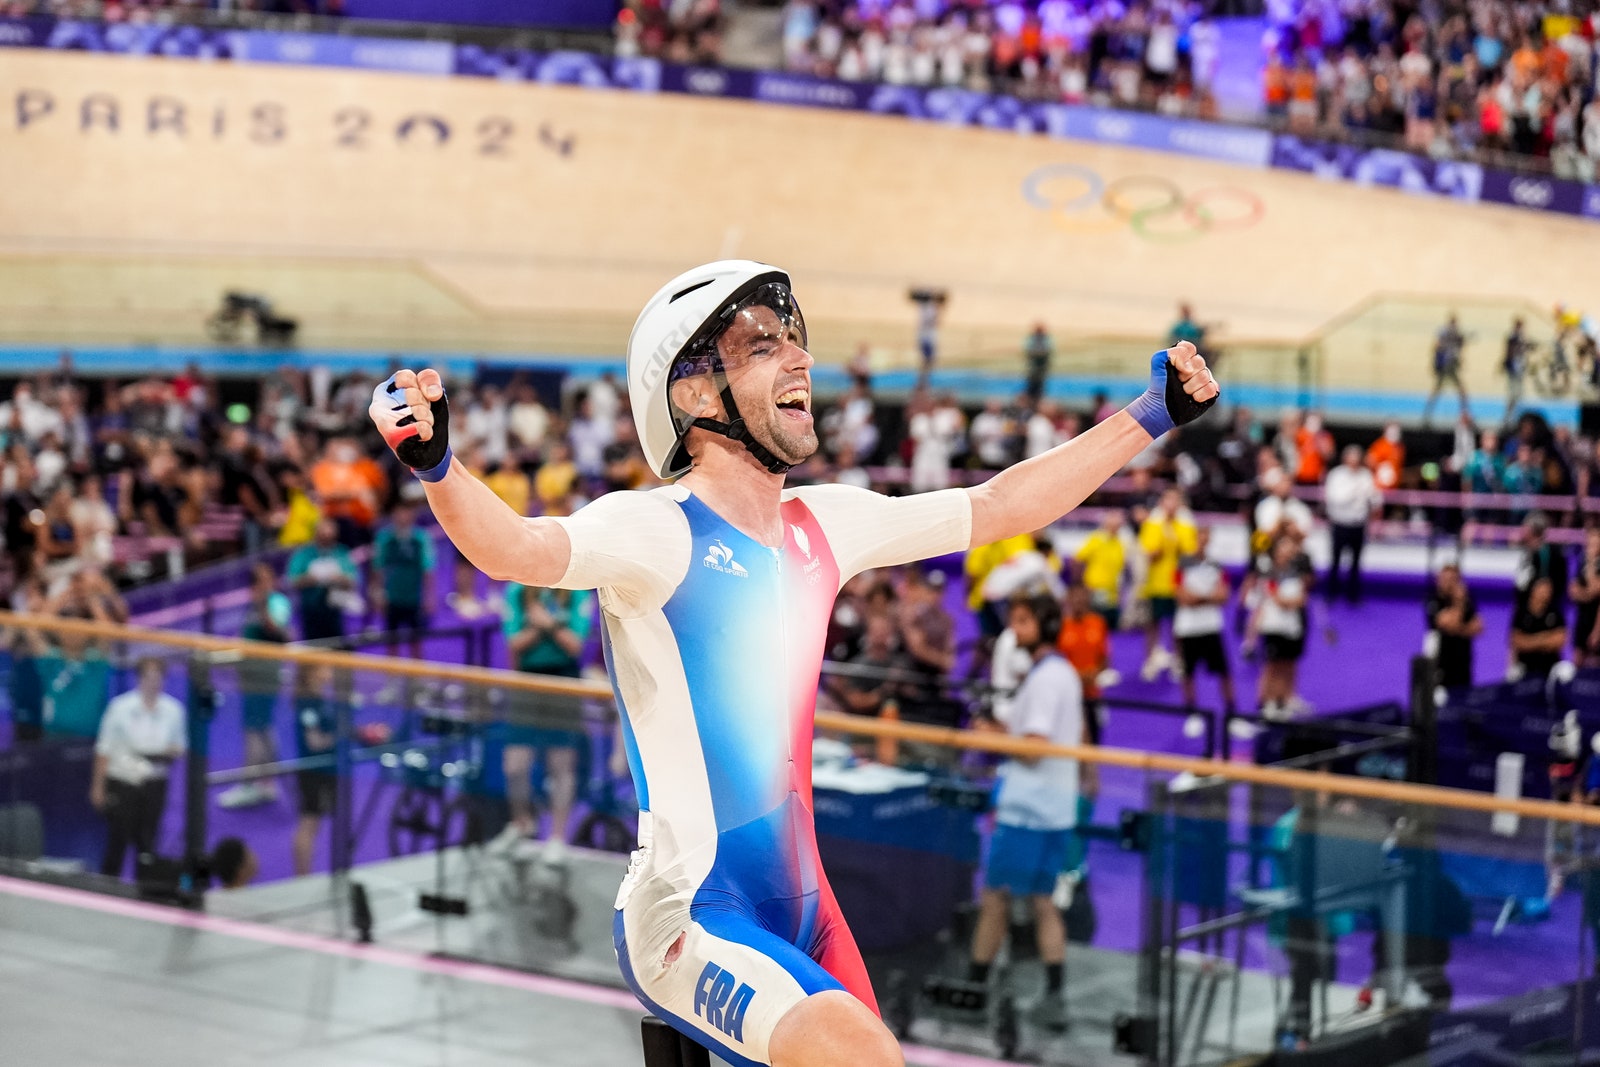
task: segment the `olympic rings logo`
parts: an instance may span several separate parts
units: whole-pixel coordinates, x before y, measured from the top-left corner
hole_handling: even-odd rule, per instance
[[[1188,194],[1168,178],[1151,175],[1133,175],[1107,180],[1091,168],[1071,163],[1041,165],[1023,180],[1022,195],[1031,206],[1048,214],[1054,226],[1073,234],[1111,232],[1125,227],[1142,239],[1160,243],[1182,243],[1196,240],[1212,232],[1250,229],[1265,215],[1265,205],[1254,192],[1231,186],[1205,187]]]

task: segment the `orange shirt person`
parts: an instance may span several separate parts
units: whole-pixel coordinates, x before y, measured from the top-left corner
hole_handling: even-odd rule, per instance
[[[1405,448],[1398,423],[1391,422],[1386,425],[1383,435],[1369,446],[1366,455],[1366,464],[1373,471],[1375,480],[1381,491],[1397,487],[1405,462]]]
[[[1057,642],[1058,650],[1081,678],[1085,705],[1085,720],[1093,742],[1098,743],[1099,732],[1098,703],[1101,693],[1099,678],[1109,665],[1110,657],[1109,632],[1104,617],[1093,609],[1089,588],[1080,583],[1072,586],[1068,592],[1066,606]]]
[[[364,530],[370,530],[375,523],[386,480],[380,467],[350,438],[337,438],[329,442],[323,457],[310,470],[310,481],[324,515],[352,523]]]

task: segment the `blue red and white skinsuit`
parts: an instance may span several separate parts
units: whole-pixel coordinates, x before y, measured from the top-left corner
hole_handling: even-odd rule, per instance
[[[599,589],[607,665],[622,717],[626,752],[642,808],[638,849],[616,899],[615,946],[623,975],[640,1000],[656,1014],[735,1065],[768,1064],[771,1032],[787,1011],[812,993],[843,988],[877,1010],[863,962],[820,867],[812,816],[811,751],[815,702],[827,624],[838,589],[856,573],[968,548],[971,504],[961,489],[893,499],[845,485],[790,489],[780,505],[785,533],[781,548],[767,547],[739,532],[682,487],[608,494],[561,522],[569,534],[573,556],[559,587]]]

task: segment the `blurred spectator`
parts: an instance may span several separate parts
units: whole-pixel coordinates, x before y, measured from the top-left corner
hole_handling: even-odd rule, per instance
[[[943,604],[944,572],[911,567],[905,571],[900,593],[899,612],[900,641],[909,667],[922,680],[909,686],[900,710],[903,719],[946,726],[959,726],[962,715],[962,706],[944,696],[944,684],[954,666],[956,653],[954,621]]]
[[[539,449],[550,432],[552,425],[551,415],[542,403],[532,385],[521,381],[513,386],[512,394],[513,398],[508,414],[508,428],[513,442],[520,452],[526,453]]]
[[[1268,566],[1264,578],[1256,587],[1256,604],[1250,630],[1260,639],[1265,661],[1259,684],[1259,704],[1263,717],[1270,719],[1289,718],[1308,710],[1297,691],[1298,664],[1305,651],[1305,609],[1308,598],[1307,583],[1299,560],[1300,546],[1295,536],[1283,535],[1275,540],[1268,556]]]
[[[1425,425],[1430,424],[1434,404],[1445,385],[1453,386],[1460,398],[1461,412],[1465,414],[1468,408],[1468,400],[1462,377],[1462,352],[1466,339],[1460,328],[1457,315],[1452,312],[1436,336],[1433,355],[1434,386],[1424,406],[1423,420]]]
[[[1526,603],[1518,608],[1513,617],[1510,635],[1510,649],[1515,678],[1547,679],[1550,671],[1562,657],[1568,638],[1567,624],[1553,594],[1553,582],[1545,576],[1534,580],[1529,588]]]
[[[1173,623],[1173,633],[1178,643],[1184,704],[1188,709],[1196,707],[1195,675],[1203,665],[1218,683],[1226,712],[1230,715],[1237,709],[1228,656],[1223,642],[1224,610],[1230,591],[1227,576],[1208,556],[1211,529],[1205,525],[1197,528],[1193,552],[1184,556],[1179,565],[1176,588],[1177,608]]]
[[[1450,563],[1441,567],[1435,579],[1435,587],[1427,602],[1426,612],[1430,633],[1430,642],[1439,674],[1439,684],[1448,689],[1464,688],[1474,683],[1473,659],[1474,641],[1483,632],[1483,622],[1478,614],[1476,602],[1464,582],[1458,564]]]
[[[357,570],[348,550],[337,540],[338,527],[332,518],[323,518],[317,523],[315,541],[298,549],[290,559],[287,573],[291,587],[298,591],[302,640],[313,641],[343,638],[345,630],[345,610],[350,604],[358,578]]]
[[[985,401],[983,408],[972,420],[969,433],[970,442],[974,459],[980,468],[995,470],[1002,469],[1011,462],[1013,441],[1016,435],[1013,421],[1006,414],[1003,399],[992,397]]]
[[[1501,369],[1507,380],[1507,403],[1503,419],[1509,422],[1522,398],[1524,390],[1524,380],[1527,370],[1529,356],[1534,346],[1526,337],[1523,317],[1515,316],[1511,328],[1506,338]]]
[[[825,678],[825,689],[839,709],[852,714],[876,716],[901,694],[908,665],[899,650],[899,641],[895,621],[891,615],[880,612],[865,615],[859,650],[840,660],[850,670]]]
[[[1054,347],[1053,342],[1043,322],[1036,324],[1024,343],[1024,357],[1026,369],[1026,396],[1037,405],[1043,395],[1049,376]]]
[[[1335,444],[1332,436],[1324,427],[1322,418],[1319,414],[1313,413],[1305,416],[1295,433],[1294,440],[1297,461],[1293,471],[1296,484],[1309,486],[1322,484],[1334,453]]]
[[[329,441],[320,460],[312,467],[309,476],[324,518],[335,521],[338,542],[347,547],[370,544],[387,485],[382,469],[362,449],[354,438],[336,437]]]
[[[90,797],[91,804],[105,816],[109,830],[99,872],[117,878],[122,872],[130,844],[136,855],[153,851],[166,804],[170,766],[188,750],[184,706],[163,691],[166,665],[158,658],[148,656],[137,663],[137,688],[110,701],[98,728]]]
[[[1292,495],[1293,484],[1281,468],[1272,468],[1267,471],[1262,480],[1268,494],[1257,505],[1254,512],[1254,535],[1251,546],[1261,552],[1287,530],[1303,538],[1312,532],[1314,520],[1311,510],[1303,501]]]
[[[1145,658],[1140,672],[1145,681],[1151,681],[1164,670],[1175,676],[1179,674],[1176,656],[1163,642],[1162,624],[1173,621],[1177,610],[1176,588],[1179,559],[1196,551],[1197,531],[1178,490],[1173,488],[1163,492],[1158,507],[1142,525],[1139,532],[1139,546],[1149,565],[1142,593],[1148,602],[1148,616],[1145,627]]]
[[[1382,497],[1372,472],[1363,465],[1362,451],[1358,445],[1349,445],[1344,450],[1341,464],[1329,472],[1325,486],[1324,501],[1331,534],[1331,557],[1326,596],[1330,602],[1343,593],[1352,605],[1360,602],[1362,591],[1361,557],[1365,546],[1367,528],[1382,506]],[[1342,571],[1345,557],[1350,560],[1347,574]]]
[[[571,449],[571,457],[579,476],[586,480],[597,480],[603,472],[605,448],[616,439],[615,418],[607,419],[598,412],[595,400],[595,385],[579,393],[575,396],[575,414],[568,427],[567,439]]]
[[[951,461],[960,446],[965,424],[964,416],[950,398],[942,397],[936,400],[925,391],[915,395],[907,408],[908,439],[912,447],[910,483],[912,492],[926,492],[950,487]]]
[[[1533,584],[1540,580],[1549,580],[1551,601],[1557,611],[1563,610],[1568,598],[1569,570],[1564,547],[1546,540],[1549,524],[1546,514],[1536,511],[1528,515],[1522,524],[1521,537],[1523,552],[1515,576],[1518,608],[1525,606],[1530,595]]]
[[[292,843],[294,874],[304,877],[311,872],[316,840],[324,820],[332,816],[337,806],[338,779],[332,760],[340,729],[339,710],[331,691],[334,679],[333,669],[326,665],[301,666],[295,697],[295,716],[298,759],[323,758],[329,761],[326,765],[300,769],[296,773],[299,815]]]
[[[1366,464],[1373,472],[1376,483],[1380,491],[1387,491],[1398,487],[1401,475],[1404,470],[1406,452],[1399,423],[1391,420],[1386,424],[1381,436],[1368,447],[1366,455]]]
[[[422,639],[433,611],[436,589],[435,572],[437,561],[432,537],[417,526],[415,506],[401,502],[392,509],[391,523],[380,530],[374,544],[372,562],[379,581],[370,586],[373,608],[383,611],[383,629],[389,636],[388,655],[395,656],[400,635],[407,634],[410,658],[422,659]]]
[[[1580,667],[1600,666],[1600,627],[1596,626],[1600,618],[1600,526],[1590,525],[1585,532],[1584,547],[1569,591],[1576,608],[1573,626],[1573,644],[1574,657]]]
[[[614,26],[616,54],[623,57],[648,56],[684,64],[716,64],[721,60],[723,17],[719,0],[630,0],[619,9]]]
[[[1129,572],[1127,547],[1124,537],[1128,517],[1121,509],[1113,508],[1106,513],[1098,527],[1088,536],[1074,556],[1080,567],[1080,583],[1088,590],[1093,608],[1105,621],[1108,629],[1113,631],[1119,628],[1125,575]]]
[[[538,829],[533,801],[531,776],[536,751],[544,754],[543,780],[551,818],[549,835],[541,856],[544,862],[558,865],[564,858],[571,813],[576,796],[578,755],[586,740],[577,715],[576,701],[508,688],[503,769],[512,819],[488,847],[492,852],[526,854]],[[506,584],[505,633],[509,657],[516,669],[529,673],[570,678],[580,677],[582,654],[592,628],[596,601],[595,592],[537,588],[513,582]]]
[[[1103,616],[1092,608],[1090,589],[1082,583],[1069,587],[1056,648],[1078,674],[1084,699],[1085,728],[1090,742],[1099,744],[1104,714],[1100,702],[1102,681],[1110,667],[1110,630]]]
[[[282,681],[282,663],[278,660],[246,655],[237,662],[236,675],[241,696],[244,737],[244,767],[257,767],[275,763],[278,758],[276,715]],[[291,641],[292,610],[288,597],[279,590],[277,576],[271,564],[259,561],[252,568],[251,598],[240,634],[244,640],[282,644]],[[278,799],[277,785],[273,779],[257,779],[238,783],[219,794],[218,803],[226,809],[239,808],[274,802]]]

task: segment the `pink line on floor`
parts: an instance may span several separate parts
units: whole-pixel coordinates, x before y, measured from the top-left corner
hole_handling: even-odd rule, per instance
[[[0,875],[0,894],[221,935],[272,946],[376,963],[472,982],[643,1013],[638,1001],[628,992],[563,979],[374,945],[365,945],[282,928]],[[908,1062],[928,1067],[1007,1067],[1002,1061],[957,1052],[906,1044],[902,1048]]]

